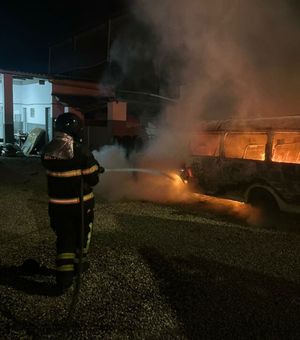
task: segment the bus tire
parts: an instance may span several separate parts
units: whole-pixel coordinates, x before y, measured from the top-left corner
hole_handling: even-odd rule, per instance
[[[280,224],[281,220],[281,215],[279,207],[277,202],[273,195],[269,191],[265,189],[256,188],[251,191],[249,195],[249,202],[253,208],[259,208],[256,211],[257,215],[256,224],[263,227],[276,228]]]

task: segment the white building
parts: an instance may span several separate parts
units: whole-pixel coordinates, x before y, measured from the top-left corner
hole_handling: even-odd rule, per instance
[[[45,130],[45,142],[51,141],[53,133],[53,122],[60,114],[67,111],[76,113],[84,119],[81,108],[83,104],[88,105],[96,99],[100,102],[112,101],[115,96],[115,92],[114,87],[91,82],[80,81],[73,79],[56,79],[50,76],[29,73],[10,71],[0,69],[0,143],[14,143],[19,133],[29,133],[36,128],[41,128]]]
[[[47,76],[0,70],[0,142],[14,142],[14,137],[18,132],[29,133],[36,127],[42,128],[47,131],[46,136],[48,140],[52,138],[52,128],[53,106],[61,106],[52,96],[52,85]],[[64,108],[56,108],[60,111]]]

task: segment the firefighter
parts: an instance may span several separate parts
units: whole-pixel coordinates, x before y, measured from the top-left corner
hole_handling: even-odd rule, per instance
[[[57,273],[56,277],[57,287],[59,291],[65,291],[72,285],[74,276],[79,269],[79,254],[82,253],[82,271],[87,270],[89,265],[86,261],[86,256],[88,252],[91,239],[92,230],[94,201],[93,188],[99,181],[99,173],[104,171],[86,145],[82,144],[83,130],[83,122],[76,114],[70,113],[63,113],[56,119],[54,130],[54,137],[51,142],[44,146],[41,159],[47,173],[47,181],[49,200],[48,210],[50,219],[50,225],[57,237],[56,244],[57,251],[56,262]],[[84,223],[84,229],[83,252],[80,252],[81,222],[81,206],[80,202],[81,184],[83,178]]]

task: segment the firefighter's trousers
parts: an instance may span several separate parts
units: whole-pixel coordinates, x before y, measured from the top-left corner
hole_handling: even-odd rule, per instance
[[[74,273],[78,267],[80,260],[79,256],[80,252],[81,224],[81,209],[80,204],[76,204],[62,205],[49,203],[49,208],[50,226],[55,231],[57,238],[56,244],[57,252],[56,262],[57,274],[57,279],[62,280],[73,277]],[[90,205],[85,204],[84,213],[84,238],[82,243],[83,247],[83,262],[85,262],[91,241],[93,217],[93,209]]]

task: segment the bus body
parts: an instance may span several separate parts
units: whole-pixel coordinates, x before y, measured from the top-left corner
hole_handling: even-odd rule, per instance
[[[201,189],[202,193],[218,197],[235,200],[274,211],[277,209],[281,212],[294,213],[300,213],[300,116],[289,116],[277,118],[263,118],[217,121],[204,121],[198,130],[191,132],[191,138],[189,142],[190,155],[181,176],[184,182],[197,187]]]

